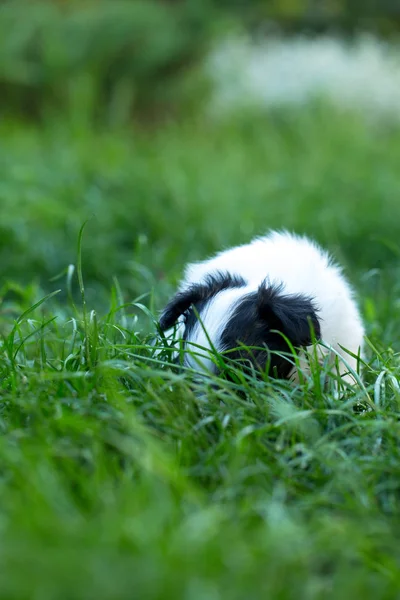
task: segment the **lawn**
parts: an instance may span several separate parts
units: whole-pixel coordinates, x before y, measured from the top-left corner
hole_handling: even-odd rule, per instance
[[[400,585],[400,533],[399,358],[400,284],[399,251],[400,127],[383,121],[370,121],[319,104],[301,109],[217,118],[201,116],[152,128],[98,131],[52,118],[40,127],[17,122],[0,124],[0,258],[2,269],[0,304],[1,363],[0,464],[0,596],[9,599],[51,599],[178,598],[201,600],[268,598],[397,598]],[[369,336],[365,383],[336,400],[318,385],[318,374],[293,390],[281,382],[244,378],[236,384],[221,380],[215,389],[169,367],[166,354],[156,357],[149,343],[157,313],[172,292],[184,263],[266,231],[269,227],[284,227],[312,235],[339,258],[357,289]]]

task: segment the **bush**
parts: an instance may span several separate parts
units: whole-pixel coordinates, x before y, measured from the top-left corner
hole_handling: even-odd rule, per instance
[[[81,120],[95,117],[122,123],[135,112],[153,113],[161,110],[165,111],[179,103],[184,94],[180,93],[190,66],[194,65],[204,50],[211,32],[212,12],[203,4],[199,7],[196,2],[168,4],[154,0],[106,0],[102,2],[67,5],[51,2],[8,2],[0,8],[0,95],[4,110],[15,111],[36,117],[55,110],[63,110]]]

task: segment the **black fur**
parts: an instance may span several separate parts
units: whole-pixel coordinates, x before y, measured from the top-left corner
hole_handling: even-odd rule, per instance
[[[193,284],[183,291],[177,293],[165,308],[161,316],[159,323],[161,330],[164,331],[173,326],[181,315],[186,313],[194,305],[199,314],[205,302],[209,300],[218,293],[226,289],[246,286],[246,282],[240,277],[231,275],[227,273],[219,272],[218,273],[206,276],[204,283],[197,284]],[[186,317],[186,327],[193,327],[196,321],[196,317],[195,312],[191,311]],[[185,331],[186,338],[189,331]]]
[[[258,368],[264,371],[269,366],[269,374],[282,378],[287,378],[292,368],[292,364],[283,354],[290,354],[290,349],[285,339],[286,336],[296,350],[310,345],[312,341],[312,329],[317,340],[320,336],[320,325],[316,314],[317,310],[313,303],[312,299],[302,295],[283,295],[281,286],[268,286],[264,283],[257,291],[246,295],[237,306],[221,337],[221,344],[228,357],[234,360],[251,362]],[[253,350],[247,350],[240,345],[247,346]]]

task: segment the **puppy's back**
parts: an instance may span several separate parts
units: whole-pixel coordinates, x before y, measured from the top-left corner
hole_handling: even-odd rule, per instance
[[[257,286],[266,278],[275,283],[283,282],[291,293],[306,292],[304,288],[308,285],[313,287],[313,276],[318,272],[321,278],[331,262],[328,254],[307,238],[293,235],[287,232],[273,232],[263,237],[256,238],[248,244],[237,246],[218,253],[213,257],[201,262],[189,264],[186,268],[183,284],[188,284],[202,281],[208,274],[218,271],[227,272],[231,274],[240,276],[249,283]]]

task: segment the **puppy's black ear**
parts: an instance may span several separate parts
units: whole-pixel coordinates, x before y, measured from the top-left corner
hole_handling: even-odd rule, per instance
[[[223,271],[217,271],[204,277],[204,282],[192,284],[185,290],[177,294],[168,304],[161,315],[160,322],[160,327],[163,331],[173,326],[179,317],[194,304],[205,301],[223,290],[245,286],[245,282],[242,278]]]
[[[196,286],[193,286],[182,292],[177,293],[167,305],[162,312],[159,323],[161,330],[164,331],[168,329],[174,325],[180,316],[188,310],[192,304],[196,303],[199,299],[199,291]]]
[[[259,315],[267,324],[270,329],[275,329],[283,333],[290,341],[294,347],[304,347],[310,345],[312,341],[312,331],[316,339],[320,339],[320,325],[317,315],[317,309],[312,299],[302,294],[284,295],[282,292],[282,287],[270,286],[264,284],[259,287],[257,298],[257,306]]]

